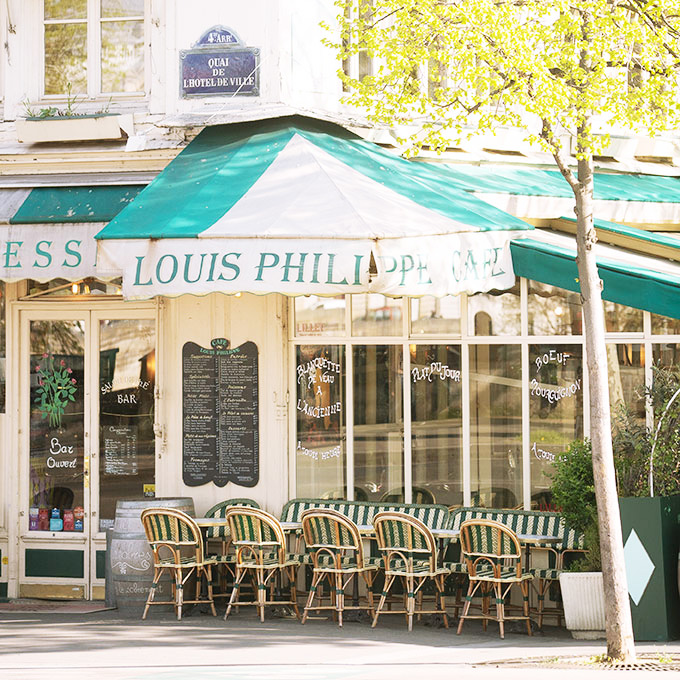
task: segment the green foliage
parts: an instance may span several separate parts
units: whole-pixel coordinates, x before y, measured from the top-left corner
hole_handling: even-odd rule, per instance
[[[373,122],[393,124],[418,122],[421,130],[409,140],[415,148],[425,144],[439,149],[475,130],[492,130],[506,125],[526,129],[529,137],[554,154],[564,146],[563,132],[576,138],[579,158],[590,158],[608,144],[608,138],[593,135],[589,121],[597,117],[598,123],[644,129],[649,135],[673,127],[680,117],[679,82],[680,17],[676,0],[641,2],[625,0],[579,0],[578,4],[564,0],[455,0],[449,3],[438,0],[337,0],[337,26],[327,26],[332,36],[328,41],[344,64],[356,54],[365,54],[375,59],[373,73],[354,75],[338,71],[348,92],[346,102],[367,109]]]
[[[72,369],[68,367],[63,359],[57,363],[53,355],[44,353],[40,361],[35,368],[38,378],[35,402],[44,419],[49,418],[50,427],[60,427],[65,408],[69,402],[75,402],[76,380],[72,375]]]
[[[629,406],[621,404],[613,416],[613,446],[619,496],[646,496],[650,495],[649,482],[650,462],[654,446],[653,465],[654,495],[669,495],[680,493],[680,457],[677,453],[680,449],[680,396],[673,398],[680,388],[680,367],[670,367],[654,366],[652,386],[640,386],[638,393],[653,407],[654,423],[652,430],[646,426]]]
[[[555,460],[551,477],[553,500],[568,526],[585,534],[585,546],[589,552],[582,558],[572,564],[570,568],[582,571],[597,571],[601,570],[599,539],[592,459],[592,448],[589,440],[571,442],[566,452]]]
[[[106,104],[101,108],[92,114],[82,114],[77,111],[78,107],[86,98],[78,99],[78,95],[72,94],[72,85],[69,81],[66,86],[67,90],[66,97],[66,104],[64,108],[60,108],[53,106],[49,106],[36,109],[28,100],[24,100],[22,103],[26,117],[35,119],[39,119],[59,117],[65,117],[69,118],[87,115],[108,114],[112,100],[111,96]]]

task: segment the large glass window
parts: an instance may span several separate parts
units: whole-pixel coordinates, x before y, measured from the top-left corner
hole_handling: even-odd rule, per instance
[[[528,317],[529,333],[533,335],[580,335],[582,331],[582,312],[579,294],[530,280],[528,284]]]
[[[521,356],[520,345],[471,345],[470,350],[470,391],[471,475],[472,504],[481,506],[508,508],[515,507],[522,504],[522,421]]]
[[[373,336],[377,337],[398,335],[402,334],[403,323],[402,312],[403,306],[401,298],[391,298],[377,294],[364,294],[351,296],[352,322],[352,334],[360,337]]]
[[[345,332],[345,296],[329,297],[311,296],[295,297],[295,335],[302,337],[325,336],[342,336]]]
[[[634,308],[607,301],[603,302],[604,307],[606,327],[606,331],[611,333],[626,332],[643,332],[643,312]]]
[[[582,345],[566,345],[529,345],[530,452],[531,470],[531,505],[543,510],[553,509],[550,494],[552,464],[556,457],[562,454],[572,441],[583,438],[583,370]]]
[[[30,409],[29,531],[84,531],[85,486],[84,447],[84,351],[85,329],[83,321],[35,321],[30,322]]]
[[[111,93],[143,93],[145,89],[145,49],[144,45],[145,11],[145,0],[44,0],[44,91],[46,95],[68,95],[72,98],[78,95],[94,96]]]
[[[402,345],[360,345],[353,348],[354,428],[354,448],[355,496],[356,500],[403,500],[404,494],[403,434]]]
[[[99,360],[99,445],[100,455],[99,478],[99,527],[102,532],[113,525],[117,499],[128,497],[153,497],[155,493],[155,463],[154,402],[156,367],[155,342],[155,323],[151,320],[101,320],[99,326],[100,355]]]
[[[614,415],[622,404],[630,408],[640,422],[644,424],[646,415],[645,410],[644,388],[645,380],[645,366],[644,345],[637,343],[607,344],[610,406]]]
[[[297,495],[301,497],[334,499],[346,498],[345,413],[345,370],[344,347],[335,345],[303,345],[296,348],[296,437],[295,452]]]
[[[520,290],[519,281],[512,289],[505,291],[494,291],[474,295],[468,298],[468,334],[478,336],[516,336],[520,334]]]
[[[410,345],[411,369],[412,482],[414,502],[442,503],[446,505],[463,505],[462,416],[461,373],[461,353],[459,345]]]
[[[459,335],[461,331],[461,298],[457,296],[448,296],[441,298],[430,296],[422,296],[424,297],[411,299],[410,303],[411,315],[411,332],[412,336],[427,335]]]

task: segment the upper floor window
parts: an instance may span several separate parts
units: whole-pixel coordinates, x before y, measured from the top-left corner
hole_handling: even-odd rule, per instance
[[[86,95],[90,97],[120,93],[143,94],[145,90],[145,0],[44,0],[44,95]]]

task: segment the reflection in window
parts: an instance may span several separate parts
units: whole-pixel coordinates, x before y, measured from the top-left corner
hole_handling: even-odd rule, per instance
[[[672,318],[655,314],[651,314],[651,325],[652,333],[668,335],[673,334],[680,334],[680,319]]]
[[[318,336],[345,335],[345,296],[325,297],[310,295],[295,298],[295,335],[300,336]]]
[[[608,301],[603,301],[605,315],[606,331],[614,333],[619,332],[643,332],[643,311],[616,303]]]
[[[529,345],[530,454],[531,466],[531,502],[533,507],[544,510],[553,509],[550,492],[552,464],[556,457],[564,452],[572,441],[583,438],[583,368],[582,345]]]
[[[99,449],[100,453],[99,482],[99,530],[103,531],[113,525],[117,499],[127,497],[155,497],[155,437],[154,433],[156,357],[155,350],[155,323],[151,320],[101,320],[99,328],[100,353],[99,358]]]
[[[582,309],[579,294],[568,291],[549,285],[529,280],[528,285],[528,322],[529,334],[536,335],[580,335],[582,331]]]
[[[471,487],[473,504],[488,507],[512,508],[522,504],[521,350],[519,346],[509,345],[471,345],[470,350],[471,461]]]
[[[461,389],[461,354],[459,345],[411,345],[411,393],[413,502],[440,503],[450,505],[463,505],[463,469],[461,444],[462,430]]]
[[[644,424],[646,416],[645,409],[644,387],[645,379],[644,345],[637,343],[623,343],[619,344],[607,344],[607,350],[610,404],[612,415],[615,417],[621,405],[625,405],[640,424]]]
[[[414,298],[410,299],[411,321],[411,335],[441,335],[446,334],[459,335],[461,331],[460,321],[461,317],[460,296],[448,296],[441,298],[430,296],[424,296],[420,298]]]
[[[84,509],[85,505],[84,486],[84,404],[85,382],[84,351],[84,323],[80,321],[30,321],[30,406],[29,483],[29,531],[84,531]]]
[[[304,345],[296,347],[296,445],[295,449],[297,497],[335,499],[346,498],[345,413],[345,374],[344,347],[331,345],[325,346]]]
[[[680,343],[659,343],[653,345],[653,364],[663,367],[672,367],[680,365]]]
[[[72,99],[77,95],[96,96],[103,93],[144,93],[145,80],[144,0],[73,0],[66,2],[55,0],[44,0],[44,91],[46,95],[67,95]]]
[[[352,309],[352,333],[356,336],[387,336],[400,335],[402,331],[402,298],[391,298],[378,294],[363,294],[359,295],[352,295],[351,301]]]
[[[355,484],[359,491],[355,492],[356,499],[379,500],[384,497],[403,496],[403,432],[402,349],[400,345],[363,345],[353,347],[354,379],[354,450]]]
[[[520,288],[518,282],[512,289],[504,291],[492,291],[488,293],[481,293],[473,295],[468,298],[468,328],[470,333],[479,336],[515,336],[520,334]]]

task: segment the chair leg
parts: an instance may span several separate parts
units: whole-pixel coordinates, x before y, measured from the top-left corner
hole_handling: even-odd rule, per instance
[[[444,584],[445,578],[443,575],[435,577],[434,578],[435,587],[437,592],[437,598],[439,609],[443,616],[444,625],[447,630],[449,627],[449,622],[445,604],[445,597],[444,593],[445,583]]]
[[[142,619],[145,620],[149,608],[155,597],[156,588],[158,587],[158,583],[162,574],[162,570],[157,567],[154,567],[154,578],[152,583],[150,587],[149,593],[143,614]]]
[[[504,602],[502,590],[500,583],[493,583],[493,589],[496,601],[496,612],[499,624],[500,634],[501,639],[504,639]]]
[[[238,595],[241,584],[246,574],[246,570],[240,570],[237,566],[236,570],[236,574],[232,591],[228,605],[224,616],[224,620],[226,620],[230,613],[233,605],[238,606]]]
[[[521,589],[523,598],[523,607],[524,615],[526,618],[527,632],[529,636],[532,636],[531,623],[529,616],[529,585],[528,581],[522,581],[520,584]]]
[[[338,619],[339,627],[342,627],[343,623],[344,595],[343,578],[341,573],[336,573],[335,577],[336,585],[336,610],[338,615]]]
[[[216,611],[214,603],[214,599],[212,579],[212,568],[210,565],[202,568],[203,575],[206,579],[207,583],[207,588],[208,598],[213,616],[216,616]]]
[[[175,599],[176,603],[177,619],[181,621],[183,602],[183,588],[182,571],[180,567],[176,571],[176,597]]]
[[[373,619],[372,627],[376,626],[378,619],[386,600],[390,589],[396,577],[392,574],[386,581],[383,586],[383,591],[382,591],[377,610],[375,612],[374,621]]]
[[[374,580],[374,573],[367,571],[362,573],[366,584],[367,596],[368,610],[372,619],[375,615],[374,598],[372,589]]]
[[[267,586],[265,582],[264,572],[261,568],[257,570],[257,606],[259,613],[261,623],[264,623],[264,619],[266,595],[266,590]]]
[[[317,588],[319,583],[323,577],[323,572],[313,574],[312,581],[310,587],[309,594],[303,612],[301,624],[305,624],[309,611],[312,607],[313,602],[314,598],[317,593]]]
[[[471,604],[473,594],[477,588],[473,581],[470,581],[464,605],[463,606],[463,610],[460,616],[457,631],[458,636],[462,631],[464,621],[469,611]]]
[[[416,594],[415,593],[415,582],[412,576],[405,577],[406,600],[406,604],[408,624],[408,629],[411,633],[413,624],[413,617],[415,609]]]

